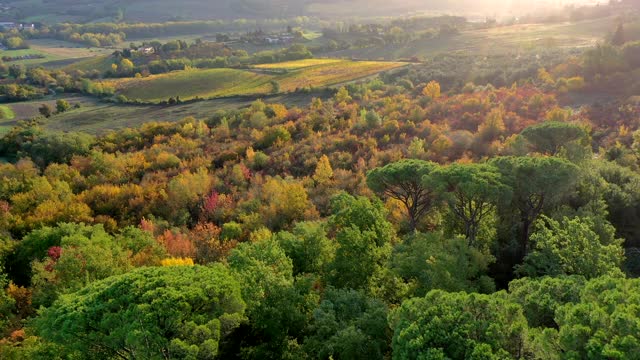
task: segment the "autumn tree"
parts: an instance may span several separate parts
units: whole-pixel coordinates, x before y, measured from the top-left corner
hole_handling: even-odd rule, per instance
[[[317,184],[322,185],[326,185],[332,180],[333,176],[333,170],[330,163],[329,159],[326,155],[322,155],[318,161],[316,167],[315,171],[313,175],[313,178]]]
[[[430,81],[423,89],[422,94],[425,96],[435,100],[436,99],[440,97],[441,93],[441,88],[439,83],[435,81]]]

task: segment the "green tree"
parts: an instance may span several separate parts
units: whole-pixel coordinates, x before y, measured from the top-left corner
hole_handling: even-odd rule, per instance
[[[216,264],[208,267],[188,266],[144,268],[97,282],[75,293],[63,296],[51,307],[43,311],[35,324],[38,335],[47,340],[64,346],[66,352],[73,353],[80,357],[89,355],[98,359],[173,358],[212,359],[218,354],[219,345],[244,319],[244,304],[238,282],[222,265]]]
[[[390,264],[391,271],[410,284],[411,288],[411,294],[415,296],[423,296],[432,290],[439,289],[447,291],[471,291],[488,293],[494,290],[495,286],[491,278],[486,275],[493,258],[489,255],[469,246],[467,240],[461,237],[453,238],[447,238],[439,233],[417,234],[408,237],[395,247]]]
[[[314,310],[312,319],[307,330],[309,334],[305,339],[303,349],[310,359],[354,359],[371,360],[384,359],[389,347],[391,334],[387,324],[387,308],[382,301],[367,297],[364,293],[353,290],[349,290],[328,288],[324,293],[323,299],[318,308]]]
[[[510,200],[510,188],[502,182],[502,177],[497,168],[486,164],[454,164],[449,166],[439,168],[424,178],[427,187],[435,188],[439,192],[447,194],[447,200],[451,212],[459,224],[459,228],[468,240],[470,245],[476,245],[477,236],[482,222],[495,212],[497,204]]]
[[[401,202],[405,207],[407,211],[411,230],[415,230],[419,219],[440,203],[438,193],[424,184],[423,179],[434,171],[439,166],[435,163],[412,159],[399,161],[371,171],[367,174],[367,183],[370,189],[380,196],[395,199]]]
[[[531,236],[532,250],[525,258],[523,264],[516,269],[522,275],[533,276],[548,275],[552,276],[563,275],[581,275],[588,279],[605,275],[623,275],[620,268],[624,260],[623,239],[615,239],[615,228],[607,223],[603,234],[597,234],[593,220],[589,218],[577,218],[570,219],[566,217],[559,221],[544,217],[538,222],[538,230]]]
[[[487,295],[460,293],[447,293],[436,289],[422,298],[416,298],[405,301],[399,309],[390,315],[390,322],[394,330],[393,345],[393,360],[417,359],[518,359],[523,357],[525,350],[525,342],[527,335],[527,323],[520,306],[510,301],[507,294],[503,292]]]
[[[228,258],[229,266],[242,285],[242,293],[247,305],[247,315],[250,322],[234,334],[234,343],[228,347],[222,357],[236,356],[241,353],[243,358],[256,359],[277,359],[284,358],[291,351],[290,346],[304,329],[313,309],[317,305],[318,297],[310,291],[313,284],[307,277],[294,280],[292,262],[274,239],[268,239],[253,243],[243,243],[233,250]]]
[[[583,127],[562,122],[551,121],[547,121],[527,128],[521,134],[532,146],[534,151],[544,154],[553,155],[557,155],[563,147],[567,146],[569,143],[587,139],[587,134]]]
[[[330,229],[336,233],[336,241],[338,246],[334,260],[329,266],[330,270],[330,284],[340,288],[368,289],[374,276],[380,273],[390,254],[394,232],[392,226],[386,219],[386,212],[382,203],[378,201],[372,202],[363,197],[357,198],[344,193],[333,197],[332,202],[332,208],[333,214],[329,223]]]
[[[67,101],[63,99],[60,99],[56,101],[56,109],[57,113],[63,113],[67,111],[71,108],[71,106]]]
[[[568,303],[576,303],[580,301],[580,293],[586,282],[585,278],[581,276],[565,276],[551,277],[548,276],[540,278],[524,278],[515,280],[509,283],[509,293],[512,300],[522,306],[524,310],[524,314],[531,328],[543,327],[548,328],[558,328],[558,324],[555,321],[555,313],[558,308]]]
[[[288,257],[292,260],[294,275],[309,273],[314,273],[319,274],[326,270],[326,266],[331,260],[333,255],[334,249],[333,245],[327,236],[326,228],[326,224],[319,222],[300,222],[295,225],[291,232],[281,232],[275,235],[275,238]]]
[[[102,226],[98,225],[88,229],[80,225],[74,233],[61,238],[59,246],[54,246],[48,249],[46,258],[32,263],[33,278],[32,276],[33,300],[35,305],[50,306],[57,297],[61,294],[77,291],[95,281],[123,273],[129,268],[128,257],[124,249],[115,243],[113,237],[105,232]]]
[[[24,77],[26,73],[26,69],[24,65],[20,64],[14,64],[9,67],[9,75],[15,79],[19,79]]]
[[[499,211],[504,221],[511,225],[515,220],[519,225],[519,235],[516,252],[518,262],[528,253],[530,248],[529,239],[535,222],[545,209],[549,209],[561,204],[574,190],[577,179],[578,169],[575,165],[565,160],[552,157],[502,157],[491,160],[490,164],[496,166],[502,175],[503,182],[510,187],[513,195],[509,206],[505,206]]]
[[[559,325],[558,340],[558,347],[564,359],[638,359],[640,355],[640,313],[638,309],[640,302],[640,279],[611,278],[606,276],[589,281],[581,292],[580,301],[575,303],[568,303],[556,310],[556,321]]]

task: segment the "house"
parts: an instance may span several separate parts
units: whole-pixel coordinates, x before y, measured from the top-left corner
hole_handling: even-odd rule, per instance
[[[14,29],[18,27],[16,23],[10,22],[0,22],[0,30],[6,31]]]
[[[144,54],[147,55],[155,53],[155,49],[152,47],[144,47],[138,50]]]

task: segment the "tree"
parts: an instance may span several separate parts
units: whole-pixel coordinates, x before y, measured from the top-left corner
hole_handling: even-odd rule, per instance
[[[21,37],[15,36],[14,37],[10,37],[6,40],[6,44],[9,49],[11,50],[15,50],[24,48],[28,48],[24,41]]]
[[[638,308],[640,301],[640,279],[613,278],[606,276],[589,281],[581,292],[579,302],[569,303],[557,309],[555,318],[559,326],[556,345],[564,358],[571,359],[637,359],[640,352],[640,336],[638,330],[640,319]]]
[[[51,342],[63,345],[66,352],[79,356],[93,354],[100,358],[190,358],[207,359],[214,358],[218,353],[219,344],[244,320],[245,305],[242,299],[239,284],[222,264],[207,267],[187,266],[144,268],[97,282],[75,293],[61,297],[54,305],[43,312],[35,323],[38,335]]]
[[[624,27],[622,23],[620,23],[616,29],[616,30],[611,40],[611,44],[615,46],[621,46],[625,44],[626,40],[625,34]]]
[[[276,94],[280,93],[281,88],[279,82],[275,80],[271,80],[270,82],[271,88],[271,92],[272,94]]]
[[[56,101],[56,107],[57,113],[63,113],[67,111],[71,108],[71,106],[67,101],[63,99],[60,99]]]
[[[52,109],[48,104],[42,104],[38,109],[39,113],[46,118],[49,118],[53,114],[53,110]]]
[[[532,251],[526,256],[522,265],[517,268],[518,273],[532,277],[546,275],[552,276],[565,275],[581,275],[588,279],[605,275],[623,275],[620,268],[624,260],[623,239],[615,239],[615,228],[607,223],[602,235],[596,233],[594,221],[588,218],[575,218],[571,219],[564,217],[560,222],[545,217],[538,222],[538,230],[532,235],[531,240],[533,244]]]
[[[26,69],[24,65],[20,64],[14,64],[9,67],[9,75],[15,79],[19,79],[24,77],[26,73]]]
[[[290,179],[285,180],[280,178],[271,178],[263,185],[261,196],[264,205],[261,212],[266,222],[270,229],[278,231],[287,227],[296,221],[309,220],[315,218],[317,213],[315,208],[309,199],[307,192],[301,182]]]
[[[431,81],[424,87],[422,93],[423,95],[435,100],[436,99],[440,97],[441,93],[441,88],[439,83],[435,81]]]
[[[424,186],[423,179],[437,168],[437,164],[419,160],[403,160],[371,171],[367,174],[367,184],[374,192],[380,196],[387,197],[398,200],[403,204],[407,211],[411,230],[415,230],[419,219],[426,214],[438,204],[439,200],[438,194],[432,189]]]
[[[454,164],[449,166],[436,169],[429,176],[425,177],[426,187],[432,187],[443,193],[447,194],[447,200],[451,212],[461,224],[461,228],[470,245],[475,245],[481,223],[494,212],[498,204],[510,200],[510,188],[502,182],[502,177],[497,168],[486,164]]]
[[[334,260],[329,266],[330,272],[329,276],[331,284],[339,288],[368,289],[374,276],[380,273],[384,264],[390,255],[391,249],[390,244],[393,238],[393,230],[390,223],[386,219],[386,212],[382,203],[378,201],[372,202],[363,197],[357,198],[344,193],[333,197],[332,202],[332,216],[329,223],[330,229],[336,233],[336,241],[338,245]]]
[[[333,256],[334,246],[327,236],[326,228],[326,224],[318,222],[300,222],[295,225],[291,232],[281,232],[275,235],[275,238],[288,257],[292,260],[294,275],[309,273],[314,273],[318,274],[323,272]]]
[[[530,249],[529,239],[531,235],[532,226],[545,209],[561,204],[574,190],[577,179],[578,169],[575,165],[563,159],[552,157],[501,157],[491,160],[489,164],[495,166],[502,175],[503,182],[511,188],[512,194],[510,204],[499,209],[502,219],[512,224],[511,218],[516,217],[520,225],[518,247],[516,251],[518,260],[523,259]]]
[[[507,294],[503,292],[486,295],[461,293],[447,293],[436,289],[422,298],[416,298],[405,301],[399,309],[389,316],[394,331],[393,344],[393,360],[424,359],[518,359],[524,356],[527,325],[520,306],[510,301]]]
[[[553,155],[557,155],[563,147],[572,142],[587,139],[587,134],[583,127],[562,122],[551,121],[547,121],[542,123],[526,128],[521,134],[532,146],[535,151],[544,154]]]
[[[267,358],[282,358],[290,351],[289,345],[304,329],[306,322],[317,303],[317,297],[311,294],[312,283],[305,278],[294,280],[292,262],[274,239],[267,239],[253,243],[242,243],[232,251],[228,259],[229,266],[242,285],[242,294],[247,304],[247,315],[250,321],[246,326],[234,333],[234,340],[221,356],[222,358],[233,357],[240,353],[246,358],[262,359]]]
[[[333,176],[333,170],[330,163],[329,159],[326,155],[322,155],[316,164],[316,168],[313,177],[317,184],[322,185],[326,185],[332,180]]]
[[[307,330],[309,334],[305,339],[303,346],[305,353],[312,359],[358,359],[365,360],[384,359],[389,347],[391,335],[387,323],[387,307],[382,301],[368,297],[364,293],[353,290],[328,288],[325,292],[321,303],[313,313],[313,318],[309,325]]]
[[[547,328],[558,328],[558,325],[555,321],[555,313],[558,308],[568,303],[579,303],[581,291],[585,284],[586,280],[581,276],[565,276],[551,277],[547,276],[540,278],[524,278],[515,280],[509,283],[509,293],[512,300],[522,306],[530,328],[544,327]]]
[[[492,279],[485,275],[493,258],[489,255],[469,246],[467,240],[460,237],[448,238],[439,233],[416,234],[406,237],[403,242],[395,247],[390,263],[391,271],[411,285],[411,296],[425,296],[429,291],[437,289],[454,292],[460,291],[489,293],[495,289]]]

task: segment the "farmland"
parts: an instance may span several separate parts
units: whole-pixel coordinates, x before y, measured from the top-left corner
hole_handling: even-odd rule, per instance
[[[181,71],[135,79],[130,78],[114,80],[106,80],[104,83],[115,88],[118,94],[133,100],[139,100],[146,103],[157,103],[172,97],[178,97],[182,100],[188,100],[196,98],[215,98],[244,95],[250,95],[261,96],[276,92],[293,92],[303,88],[331,86],[363,78],[407,65],[399,62],[377,62],[369,61],[357,62],[345,60],[321,59],[317,60],[305,60],[257,66],[255,70],[223,69],[193,70]],[[275,70],[284,69],[285,73],[278,74],[262,73],[262,70]],[[276,82],[278,89],[273,89]]]
[[[12,61],[11,64],[36,65],[40,65],[52,62],[65,61],[71,61],[95,57],[101,55],[110,53],[111,51],[107,49],[81,47],[76,44],[67,42],[48,39],[44,40],[39,39],[29,41],[31,49],[2,51],[2,56],[15,58],[23,56],[36,55],[37,58]]]

